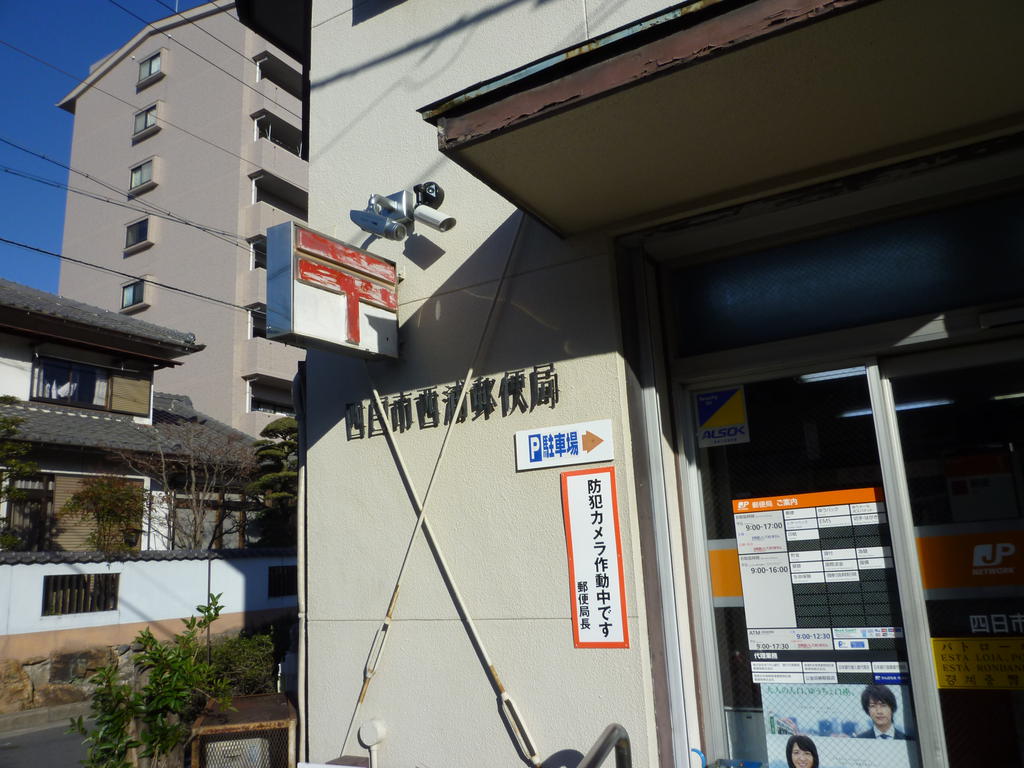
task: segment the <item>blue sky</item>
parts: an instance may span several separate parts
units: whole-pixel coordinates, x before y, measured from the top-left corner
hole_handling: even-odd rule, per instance
[[[121,47],[143,24],[108,0],[0,0],[0,138],[19,144],[65,164],[69,162],[73,116],[54,105],[88,74],[89,65]],[[53,252],[60,253],[66,192],[15,176],[5,168],[32,174],[62,184],[68,184],[68,171],[0,142],[0,238],[21,242]],[[0,277],[56,293],[60,260],[0,242]],[[119,4],[150,21],[173,14],[157,0],[116,0]],[[71,78],[8,47],[13,46],[75,76]],[[178,7],[182,10],[202,4],[193,0],[181,0]],[[176,0],[161,0],[166,5],[174,6]]]

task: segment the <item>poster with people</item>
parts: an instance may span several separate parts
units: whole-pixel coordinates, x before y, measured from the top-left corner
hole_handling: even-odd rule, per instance
[[[909,693],[905,686],[880,684],[854,685],[761,684],[761,688],[767,744],[768,768],[915,768],[918,764],[913,715]]]

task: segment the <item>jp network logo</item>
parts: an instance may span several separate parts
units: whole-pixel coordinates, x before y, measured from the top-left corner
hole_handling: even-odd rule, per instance
[[[973,554],[973,575],[1011,574],[1015,571],[1014,567],[1002,565],[1005,561],[1016,553],[1016,546],[1010,542],[1001,542],[997,543],[979,544],[974,547]]]

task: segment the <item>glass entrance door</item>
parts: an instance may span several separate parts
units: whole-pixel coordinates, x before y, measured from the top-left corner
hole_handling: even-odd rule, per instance
[[[1012,362],[983,366],[893,374],[891,382],[915,536],[949,764],[953,768],[982,764],[1013,768],[1024,767],[1024,464],[1024,363]]]
[[[716,757],[781,768],[804,764],[818,768],[863,768],[931,765],[971,768],[978,763],[1024,768],[1024,373],[1024,361],[984,363],[970,350],[891,359],[874,366],[824,370],[735,385],[689,390],[688,455],[695,457],[691,477],[699,485],[702,519],[689,527],[700,531],[711,609],[696,620],[704,649],[704,716],[724,723]]]
[[[913,700],[886,499],[866,368],[854,366],[690,392],[693,449],[699,473],[714,625],[698,627],[699,634],[715,637],[713,662],[704,667],[721,699],[705,696],[705,717],[725,720],[725,744],[711,756],[778,768],[899,768],[920,765]]]

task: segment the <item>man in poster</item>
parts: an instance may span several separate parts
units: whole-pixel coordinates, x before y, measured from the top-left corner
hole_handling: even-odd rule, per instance
[[[872,728],[857,734],[857,738],[892,740],[903,740],[907,738],[904,732],[895,727],[893,720],[893,716],[898,706],[895,695],[887,685],[867,685],[861,695],[861,704],[865,712],[872,719]]]

